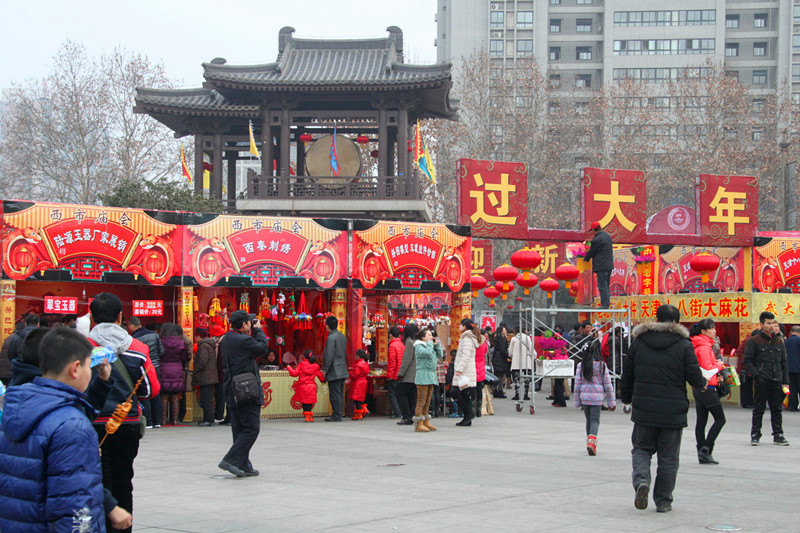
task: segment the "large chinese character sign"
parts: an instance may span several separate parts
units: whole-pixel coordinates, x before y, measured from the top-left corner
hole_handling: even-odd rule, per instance
[[[758,191],[756,178],[745,176],[727,176],[700,174],[698,188],[701,233],[704,237],[704,244],[719,246],[751,246],[758,229]]]
[[[640,171],[630,170],[598,169],[586,167],[582,178],[581,201],[583,206],[582,217],[582,228],[587,229],[590,223],[597,221],[611,235],[615,242],[637,243],[646,241],[646,175]]]
[[[3,221],[3,270],[8,277],[17,280],[27,279],[34,274],[56,269],[68,271],[74,280],[108,281],[108,274],[125,272],[156,285],[163,285],[173,277],[180,275],[180,266],[174,255],[176,240],[181,238],[177,230],[180,214],[165,212],[146,212],[141,210],[88,206],[18,202],[5,202]]]
[[[527,216],[527,166],[521,163],[460,159],[458,167],[459,209],[458,223],[472,227],[472,236],[518,239],[525,239],[528,231]]]

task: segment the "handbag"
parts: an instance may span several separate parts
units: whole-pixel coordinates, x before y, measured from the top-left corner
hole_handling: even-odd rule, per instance
[[[731,392],[730,386],[722,379],[718,379],[717,391],[718,395],[722,398],[730,396]]]
[[[253,373],[245,372],[233,376],[232,384],[233,386],[233,396],[235,405],[239,405],[256,401],[260,403],[261,399],[261,387],[258,379]]]

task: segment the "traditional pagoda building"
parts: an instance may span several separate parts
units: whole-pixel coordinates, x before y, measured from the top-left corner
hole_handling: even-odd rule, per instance
[[[402,30],[392,25],[384,39],[335,40],[295,39],[294,28],[285,27],[279,31],[279,51],[276,62],[258,65],[230,65],[221,57],[203,65],[205,82],[202,88],[171,90],[137,88],[135,112],[148,114],[174,131],[176,137],[195,136],[195,191],[203,191],[203,168],[211,170],[210,195],[228,201],[229,209],[250,213],[318,217],[324,216],[429,221],[429,214],[420,193],[419,171],[413,170],[412,131],[417,119],[436,118],[457,119],[456,111],[448,96],[452,85],[451,64],[415,65],[404,63]],[[236,190],[236,160],[250,159],[250,122],[261,161],[260,172],[248,169],[246,190]],[[223,180],[227,180],[227,195],[223,199]]]

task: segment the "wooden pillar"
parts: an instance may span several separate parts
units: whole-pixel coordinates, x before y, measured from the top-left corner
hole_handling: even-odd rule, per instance
[[[269,109],[263,109],[261,119],[261,158],[261,169],[262,185],[267,183],[265,179],[268,176],[272,176],[273,168],[273,153],[272,136],[269,113]]]
[[[407,110],[403,106],[398,112],[398,143],[397,150],[398,168],[397,175],[408,176],[408,166],[409,154],[407,149],[408,143],[408,115]]]
[[[397,147],[398,133],[397,128],[389,128],[389,144],[387,156],[387,171],[386,176],[396,176],[397,174],[394,161],[395,159],[395,149],[399,150],[399,147]]]
[[[238,156],[238,151],[232,150],[227,152],[227,196],[229,209],[233,209],[235,206],[235,202],[237,194],[236,171]]]
[[[280,139],[279,176],[279,197],[288,197],[288,192],[290,161],[290,133],[289,112],[288,108],[285,104],[281,111]]]
[[[345,335],[347,339],[347,359],[348,367],[352,367],[355,363],[355,354],[356,350],[363,348],[363,312],[361,303],[362,297],[362,290],[353,288],[352,281],[349,280],[347,294],[347,325]]]
[[[381,106],[378,116],[378,135],[379,139],[378,156],[378,176],[383,177],[387,176],[387,165],[389,149],[388,148],[389,143],[387,127],[387,113],[385,108]]]
[[[299,140],[301,135],[305,132],[303,128],[298,128],[296,132],[296,153],[297,169],[296,174],[298,177],[306,175],[305,168],[305,148],[304,144]]]
[[[203,135],[195,135],[194,158],[194,190],[196,194],[202,194],[203,190],[203,164],[204,150],[203,152],[204,139]]]
[[[216,199],[223,200],[222,191],[222,168],[223,164],[222,153],[223,135],[219,132],[215,132],[213,139],[213,159],[212,157],[213,170],[211,178],[211,196]]]

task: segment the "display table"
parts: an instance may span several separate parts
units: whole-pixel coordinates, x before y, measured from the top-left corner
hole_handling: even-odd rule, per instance
[[[291,399],[294,394],[293,386],[298,378],[291,377],[287,371],[261,371],[260,375],[264,392],[264,401],[262,405],[261,414],[261,419],[272,419],[302,417],[302,407],[299,403],[294,405]],[[327,383],[317,383],[317,401],[312,412],[316,416],[329,416],[331,412]]]

